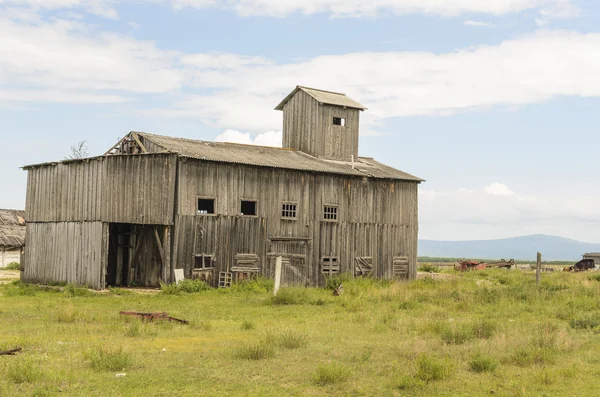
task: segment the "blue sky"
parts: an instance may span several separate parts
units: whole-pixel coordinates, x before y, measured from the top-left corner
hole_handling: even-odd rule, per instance
[[[360,153],[427,179],[420,189],[420,237],[435,239],[486,239],[537,233],[551,234],[600,243],[600,185],[595,183],[600,166],[594,155],[600,145],[598,118],[600,107],[600,2],[587,0],[291,0],[0,0],[0,130],[3,146],[0,156],[0,208],[24,208],[26,176],[20,165],[64,159],[72,145],[85,139],[90,155],[100,155],[129,131],[138,130],[190,138],[278,145],[281,128],[281,113],[272,109],[297,84],[344,92],[369,108],[361,118]]]

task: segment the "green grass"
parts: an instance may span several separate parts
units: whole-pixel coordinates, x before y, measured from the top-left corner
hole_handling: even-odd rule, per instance
[[[5,267],[1,268],[0,269],[1,270],[9,270],[11,271],[20,270],[20,264],[17,262],[10,262],[12,263],[8,263]]]
[[[23,351],[15,356],[0,356],[0,396],[170,396],[222,395],[235,396],[480,396],[484,395],[523,396],[596,396],[600,362],[600,284],[591,273],[546,272],[539,288],[535,283],[535,272],[491,269],[466,273],[443,270],[450,277],[393,283],[366,278],[356,279],[340,276],[345,290],[341,296],[333,296],[331,289],[282,288],[274,299],[269,280],[251,280],[228,289],[211,289],[195,282],[169,293],[145,294],[117,288],[101,294],[68,284],[62,288],[44,289],[15,282],[0,286],[0,351],[22,346]],[[159,321],[150,322],[119,315],[120,311],[165,312],[174,317],[189,320],[189,325]],[[121,371],[127,376],[115,378]]]

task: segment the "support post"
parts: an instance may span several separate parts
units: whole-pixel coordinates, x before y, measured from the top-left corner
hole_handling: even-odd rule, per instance
[[[279,256],[276,259],[275,269],[275,273],[274,288],[273,294],[275,297],[280,287],[281,278],[282,266],[282,258],[283,257]]]
[[[541,276],[541,267],[542,255],[539,251],[537,254],[537,258],[536,277],[536,283],[539,287]]]

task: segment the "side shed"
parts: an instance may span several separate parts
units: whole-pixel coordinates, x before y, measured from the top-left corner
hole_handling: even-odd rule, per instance
[[[5,267],[10,263],[15,262],[19,263],[25,240],[25,215],[24,211],[16,210],[0,209],[0,267]]]

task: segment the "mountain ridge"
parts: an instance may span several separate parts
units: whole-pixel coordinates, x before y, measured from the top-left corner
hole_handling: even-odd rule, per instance
[[[600,243],[589,243],[563,237],[543,234],[528,235],[498,239],[483,240],[448,241],[420,239],[418,252],[419,256],[467,258],[511,259],[520,260],[535,260],[537,252],[541,252],[544,260],[555,260],[578,261],[585,252],[600,252]]]

